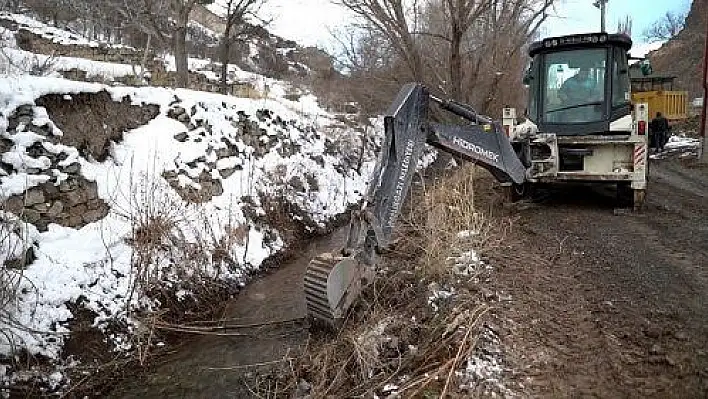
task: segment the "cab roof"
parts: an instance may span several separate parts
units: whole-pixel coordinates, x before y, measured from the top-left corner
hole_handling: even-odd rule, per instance
[[[592,33],[587,33],[583,34],[579,34],[545,38],[545,39],[534,42],[530,45],[529,54],[532,57],[539,53],[554,52],[563,49],[592,48],[595,47],[617,46],[629,51],[632,45],[632,41],[630,37],[624,34]]]

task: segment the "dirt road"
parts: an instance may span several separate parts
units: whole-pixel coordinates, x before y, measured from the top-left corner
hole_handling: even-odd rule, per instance
[[[535,202],[499,212],[498,217],[512,217],[517,227],[501,252],[517,254],[517,262],[497,263],[487,288],[509,299],[495,303],[493,313],[502,341],[506,392],[516,392],[522,397],[708,397],[708,168],[690,168],[674,159],[652,162],[649,201],[644,213],[616,212],[613,192],[580,187],[570,190],[541,192]],[[307,332],[297,323],[246,330],[247,336],[195,336],[192,342],[167,359],[144,379],[121,384],[111,397],[239,398],[255,396],[242,381],[245,374],[259,369],[244,366],[282,359],[292,349],[306,341]],[[289,319],[305,316],[300,283],[306,263],[313,254],[336,247],[342,237],[334,236],[315,244],[299,259],[247,287],[229,309],[229,318],[239,323]],[[495,197],[492,181],[480,181],[480,204]]]
[[[529,261],[499,266],[491,288],[510,295],[512,300],[498,304],[496,315],[501,326],[511,384],[523,396],[544,397],[653,397],[708,398],[708,168],[688,167],[675,159],[652,162],[648,204],[641,215],[616,212],[612,193],[581,187],[568,191],[541,193],[537,203],[511,214],[518,218],[518,226],[505,251],[519,251]]]

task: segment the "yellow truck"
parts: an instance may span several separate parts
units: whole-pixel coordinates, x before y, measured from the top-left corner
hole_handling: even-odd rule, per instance
[[[657,112],[661,112],[669,121],[670,123],[685,120],[688,115],[688,95],[687,91],[674,90],[674,83],[675,77],[671,76],[645,76],[641,77],[632,77],[631,82],[632,102],[636,104],[639,103],[644,103],[648,104],[650,118],[653,118]]]

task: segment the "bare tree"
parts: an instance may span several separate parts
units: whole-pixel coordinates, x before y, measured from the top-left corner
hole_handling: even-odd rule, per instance
[[[174,19],[173,48],[175,59],[175,63],[177,71],[177,85],[180,87],[187,87],[189,78],[188,69],[188,57],[186,43],[187,29],[189,21],[189,17],[193,9],[196,4],[210,4],[214,0],[170,0],[170,8]]]
[[[450,29],[449,5],[448,0],[437,0],[426,11],[425,28],[427,32],[422,46],[427,50],[425,56],[426,64],[430,65],[430,78],[434,86],[446,89],[446,94],[460,100],[481,105],[485,111],[501,102],[517,103],[522,96],[520,80],[521,71],[526,61],[523,49],[536,36],[539,27],[548,15],[547,11],[552,5],[553,1],[529,0],[493,0],[474,17],[464,32],[458,31],[456,35],[463,33],[459,39],[455,39]],[[448,45],[460,41],[460,47]],[[436,72],[448,70],[447,76]],[[441,46],[441,42],[449,44]]]
[[[72,21],[77,18],[76,3],[70,0],[23,0],[25,5],[35,11],[44,22],[50,22],[57,27],[62,26],[67,22]]]
[[[445,38],[449,43],[448,65],[449,73],[449,95],[455,99],[461,99],[463,72],[463,67],[462,50],[464,38],[470,28],[480,17],[486,11],[492,6],[494,2],[490,0],[443,0],[442,4],[448,27]]]
[[[423,81],[424,72],[422,58],[411,28],[415,29],[419,14],[418,0],[407,1],[403,0],[335,0],[334,4],[339,4],[347,8],[367,23],[368,27],[374,30],[387,39],[388,43],[392,46],[405,61],[413,80],[418,81]]]
[[[369,40],[378,36],[380,42],[375,46],[350,45],[347,58],[353,66],[368,69],[368,73],[380,79],[385,77],[380,71],[389,68],[388,81],[399,82],[407,78],[399,66],[405,65],[413,78],[436,89],[441,88],[449,96],[459,100],[480,104],[484,109],[512,99],[515,104],[522,97],[521,72],[526,61],[523,49],[536,34],[540,25],[546,18],[555,0],[422,0],[418,2],[394,0],[336,0],[353,11],[365,21],[362,38]],[[351,73],[361,75],[367,71],[359,69]]]
[[[227,81],[228,65],[230,61],[230,54],[232,45],[235,39],[239,38],[243,39],[252,35],[260,25],[252,24],[254,20],[258,19],[257,14],[260,9],[268,0],[227,0],[224,5],[225,9],[225,27],[220,46],[221,71],[220,84],[220,89],[223,95],[227,93]],[[259,20],[264,24],[267,22]]]
[[[662,18],[656,21],[646,29],[643,33],[644,38],[648,41],[659,40],[667,40],[675,36],[683,29],[686,17],[686,13],[676,13],[668,11]]]
[[[617,27],[617,33],[627,34],[625,35],[631,36],[632,32],[632,26],[633,22],[631,16],[627,15],[626,15],[622,21],[622,19],[618,20]]]
[[[474,62],[467,85],[467,92],[471,94],[478,92],[474,97],[468,96],[467,100],[480,104],[484,111],[500,110],[504,104],[516,103],[518,105],[522,97],[521,72],[526,62],[525,49],[547,17],[549,8],[554,4],[554,0],[497,0],[480,26],[476,27],[475,34],[477,38],[474,49],[479,48],[475,53]]]
[[[0,11],[18,12],[20,4],[20,0],[0,0]]]
[[[146,72],[150,54],[153,46],[170,47],[173,41],[173,25],[168,17],[170,8],[169,0],[100,0],[102,1],[93,3],[96,8],[95,15],[103,13],[109,26],[119,25],[120,30],[129,30],[135,34],[144,36],[145,40],[140,44],[144,51],[139,71],[134,67],[134,73],[140,82]]]
[[[400,88],[401,81],[406,80],[410,69],[397,51],[379,31],[359,29],[355,26],[342,27],[340,32],[332,33],[334,39],[338,44],[338,55],[333,59],[335,68],[346,73],[348,78],[337,79],[333,82],[327,82],[327,88],[330,93],[335,92],[339,100],[346,101],[353,101],[357,103],[363,115],[377,114],[385,104]],[[322,82],[315,81],[313,86],[317,87],[322,86]],[[321,93],[317,97],[324,97]]]

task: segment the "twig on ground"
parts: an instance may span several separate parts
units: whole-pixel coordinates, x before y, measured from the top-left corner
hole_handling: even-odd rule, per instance
[[[242,365],[222,367],[206,367],[205,370],[213,370],[217,371],[222,370],[237,370],[251,368],[267,366],[281,363],[290,361],[295,358],[289,357],[284,357],[286,358],[271,361]]]

